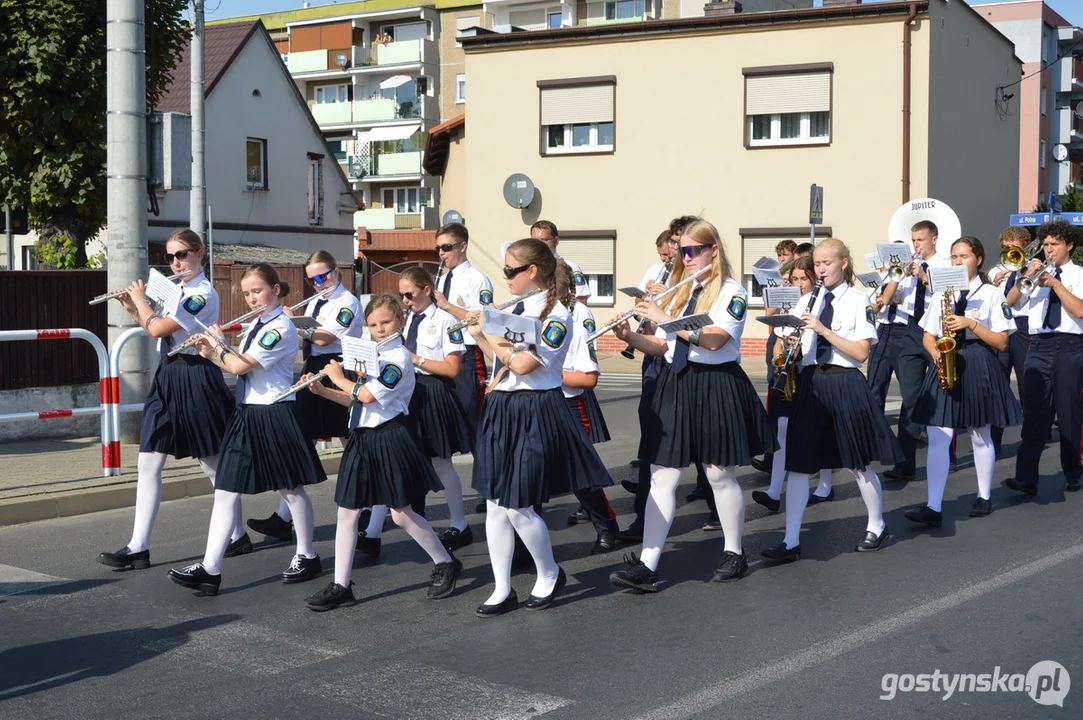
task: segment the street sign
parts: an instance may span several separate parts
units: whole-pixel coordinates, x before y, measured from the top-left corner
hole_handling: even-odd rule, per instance
[[[809,225],[823,224],[823,187],[813,184],[810,188],[810,198]]]
[[[1083,212],[1072,212],[1068,213],[1064,213],[1059,216],[1059,219],[1063,220],[1074,226],[1083,226]]]
[[[26,209],[11,208],[10,213],[12,220],[11,235],[26,235],[29,233],[28,220],[28,214]],[[0,233],[6,233],[8,229],[6,225],[5,213],[0,213]]]
[[[1055,213],[1061,212],[1063,208],[1063,205],[1060,197],[1054,192],[1049,192],[1048,205],[1051,211]]]
[[[1019,226],[1027,227],[1038,226],[1050,222],[1053,218],[1052,213],[1024,213],[1020,214],[1014,214],[1010,215],[1009,224]]]

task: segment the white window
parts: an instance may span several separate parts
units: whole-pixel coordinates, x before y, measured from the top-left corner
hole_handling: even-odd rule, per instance
[[[281,58],[284,64],[288,65],[288,61],[289,55],[288,53],[281,53]]]
[[[778,145],[805,145],[826,144],[831,141],[831,89],[832,73],[830,66],[815,65],[807,72],[776,73],[770,68],[745,68],[746,146],[755,147]]]
[[[456,32],[456,37],[461,37],[464,30],[477,27],[480,25],[480,16],[476,15],[457,18],[455,22]],[[456,47],[462,47],[461,43],[457,41],[456,43]]]
[[[348,85],[342,85],[323,86],[315,88],[315,104],[327,104],[339,102],[347,102],[349,94]]]
[[[1047,115],[1047,89],[1043,86],[1040,90],[1040,112],[1043,116]]]
[[[764,256],[775,260],[776,256],[775,246],[781,241],[788,239],[800,244],[808,241],[807,233],[804,237],[742,237],[742,283],[748,293],[750,307],[764,307],[763,288],[754,278],[753,271],[754,264]]]
[[[1046,147],[1046,141],[1043,139],[1039,139],[1039,167],[1043,169],[1047,167],[1047,162],[1046,158],[1047,152]]]
[[[560,29],[562,22],[561,13],[558,9],[557,11],[551,11],[547,13],[547,27],[550,29]]]
[[[815,112],[813,113],[789,113],[765,115],[753,115],[749,117],[749,146],[804,144],[817,144],[828,143],[830,136],[830,114],[826,112]]]
[[[316,226],[322,224],[322,209],[323,199],[322,176],[322,156],[308,154],[307,187],[308,223]]]
[[[246,185],[249,190],[267,189],[266,139],[247,138],[246,145]]]
[[[587,237],[578,237],[573,233],[562,233],[559,249],[561,256],[578,264],[586,277],[591,294],[587,302],[589,306],[612,306],[615,301],[615,236],[599,237],[600,232],[591,232]]]
[[[456,75],[456,103],[464,103],[466,100],[466,78],[464,73],[460,73]]]
[[[617,0],[614,2],[605,2],[605,20],[615,20],[641,18],[645,16],[645,0]]]
[[[421,209],[429,205],[430,192],[429,188],[410,187],[412,188],[388,188],[383,191],[384,207],[393,207],[398,214],[415,214],[420,213]]]
[[[613,152],[615,145],[615,80],[607,79],[603,82],[578,85],[574,81],[538,82],[541,89],[542,154],[549,155],[595,152]]]

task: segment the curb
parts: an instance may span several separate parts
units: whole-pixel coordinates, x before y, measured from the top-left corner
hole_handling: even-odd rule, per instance
[[[136,481],[134,480],[108,487],[75,490],[42,496],[32,496],[0,501],[0,527],[56,518],[69,517],[109,510],[135,507]],[[183,477],[163,480],[161,500],[165,501],[209,495],[214,492],[206,477],[200,472]],[[321,463],[329,478],[337,474],[341,453],[321,458]]]

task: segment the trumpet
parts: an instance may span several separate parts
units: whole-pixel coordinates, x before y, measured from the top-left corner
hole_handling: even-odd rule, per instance
[[[1057,267],[1055,263],[1048,263],[1032,276],[1020,278],[1015,286],[1023,297],[1028,297],[1034,293],[1038,288],[1038,278],[1045,273],[1054,273]]]
[[[271,402],[272,405],[312,385],[323,381],[327,376],[327,372],[320,372],[305,380],[297,382],[289,388],[278,395]],[[401,333],[395,333],[378,342],[376,346],[378,350],[396,339],[401,338]],[[366,374],[362,371],[361,375]]]
[[[796,393],[797,380],[796,363],[801,350],[801,342],[798,341],[789,346],[785,353],[778,353],[772,359],[773,366],[777,368],[772,383],[771,390],[781,393],[785,401],[791,401]],[[823,287],[823,281],[819,280],[813,290],[808,306],[808,311],[811,312]],[[800,339],[800,330],[797,335]]]
[[[1023,248],[1010,246],[1001,251],[999,258],[1001,264],[1008,270],[1013,272],[1017,272],[1023,269],[1042,249],[1041,241],[1035,240]]]
[[[253,310],[226,323],[220,327],[225,332],[232,332],[240,330],[240,324],[260,314],[266,309],[266,305],[261,305]],[[167,354],[167,358],[172,357],[194,346],[198,341],[198,336],[194,336],[171,349]]]
[[[122,289],[114,292],[103,294],[95,297],[87,303],[90,305],[94,305],[102,303],[112,299],[120,297],[128,294],[128,289]],[[196,270],[189,270],[166,277],[166,279],[174,282],[185,278],[197,272]]]
[[[541,288],[536,288],[522,295],[514,297],[502,304],[495,306],[495,309],[502,311],[517,304],[519,302],[542,292]],[[474,324],[480,316],[473,316],[473,317],[463,320],[449,326],[447,331],[450,333],[461,330]]]
[[[938,376],[941,387],[947,390],[953,389],[958,381],[957,358],[957,341],[955,337],[955,331],[942,329],[942,335],[935,340],[935,347],[939,354],[937,365]],[[949,289],[943,293],[942,321],[948,316],[954,314],[953,299],[953,291]]]
[[[663,285],[667,283],[671,274],[674,265],[675,259],[675,255],[665,262],[662,273],[658,280],[659,283]],[[621,351],[621,355],[628,359],[634,359],[635,355],[633,346],[629,343],[625,349]],[[643,318],[640,322],[636,330],[636,334],[642,334],[649,321]]]
[[[647,296],[647,298],[657,303],[661,300],[669,296],[683,286],[692,282],[711,269],[712,265],[708,265],[684,279],[680,282],[655,296]],[[605,326],[597,330],[585,339],[588,344],[596,341],[601,336],[628,320],[635,315],[634,309],[625,312],[612,322]]]

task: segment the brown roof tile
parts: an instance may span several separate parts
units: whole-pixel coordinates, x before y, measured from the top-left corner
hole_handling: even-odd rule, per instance
[[[256,29],[263,26],[259,20],[252,22],[244,22],[205,26],[204,43],[204,57],[205,97],[210,95],[222,75]],[[173,72],[171,85],[160,100],[155,109],[160,112],[174,112],[191,114],[190,91],[191,60],[189,43]]]
[[[385,231],[375,230],[367,232],[368,242],[364,241],[365,235],[359,228],[360,245],[359,249],[363,252],[367,250],[374,251],[383,250],[396,251],[429,250],[435,251],[435,230],[391,230]]]

